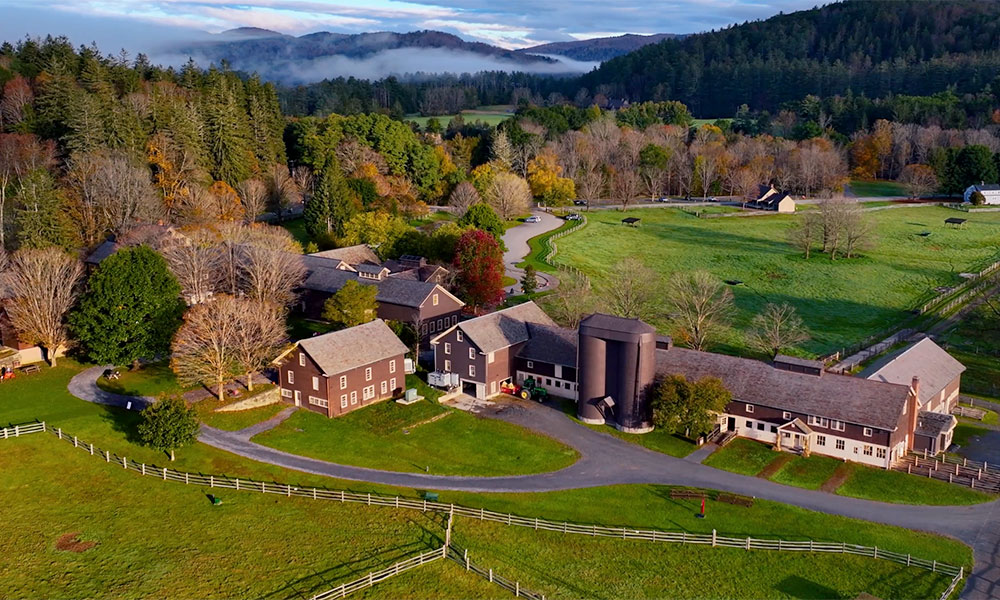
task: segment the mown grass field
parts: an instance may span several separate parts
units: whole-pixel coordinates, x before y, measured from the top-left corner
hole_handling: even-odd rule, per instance
[[[514,113],[506,112],[513,108],[509,105],[492,105],[490,106],[481,106],[474,109],[464,110],[457,114],[432,117],[428,117],[417,115],[407,115],[403,120],[417,123],[422,129],[426,127],[428,121],[432,118],[436,118],[445,129],[453,119],[460,114],[466,123],[472,123],[478,120],[495,127],[504,121],[512,117]]]
[[[329,504],[228,490],[219,492],[223,505],[211,507],[202,489],[157,480],[112,467],[42,433],[0,442],[0,504],[0,527],[24,533],[0,540],[0,587],[15,597],[303,597],[398,560],[399,556],[376,558],[376,552],[400,548],[417,552],[439,543],[443,523],[414,512]],[[822,570],[825,578],[851,580],[859,570],[874,569],[891,588],[878,587],[884,597],[932,596],[910,586],[925,575],[901,570],[883,573],[875,563],[829,565],[809,556],[755,552],[733,556],[693,554],[690,547],[607,541],[610,546],[587,546],[591,541],[574,538],[527,541],[514,536],[493,542],[489,532],[459,520],[456,533],[487,541],[487,554],[465,537],[458,540],[472,548],[475,561],[521,580],[526,587],[593,590],[585,595],[612,598],[674,596],[676,582],[656,580],[639,589],[606,582],[607,551],[624,557],[615,575],[627,582],[652,576],[651,564],[689,564],[692,556],[704,567],[685,570],[692,597],[716,598],[718,581],[730,579],[732,559],[742,561],[741,581],[760,597],[783,598],[794,594],[780,583],[791,576],[819,582],[813,570]],[[530,516],[705,533],[714,528],[727,535],[808,539],[865,544],[957,565],[971,566],[971,549],[952,539],[818,513],[760,500],[749,508],[709,501],[709,520],[695,519],[696,502],[670,499],[668,486],[630,485],[535,494],[490,494],[441,492],[440,500]],[[131,459],[162,466],[168,462],[163,453],[138,445],[133,432],[137,414],[79,401],[66,393],[65,384],[82,367],[65,359],[59,368],[0,384],[0,423],[22,423],[36,418]],[[172,468],[270,481],[419,497],[420,491],[343,481],[284,470],[197,444],[181,449]],[[371,598],[491,598],[510,597],[445,562],[397,578],[362,595]],[[74,533],[99,545],[81,554],[55,551],[58,536]],[[520,551],[526,560],[536,553],[548,574],[508,561]],[[790,561],[783,580],[769,574],[778,560]],[[558,555],[573,556],[573,561],[552,561]]]
[[[334,419],[306,410],[299,410],[275,429],[255,436],[252,441],[284,451],[335,462],[385,470],[420,472],[442,475],[487,476],[525,474],[558,470],[575,462],[579,456],[575,451],[552,439],[513,425],[442,406],[434,400],[439,394],[411,375],[407,379],[407,385],[416,387],[426,400],[407,406],[391,401],[383,401]]]
[[[839,495],[900,504],[953,505],[967,505],[995,500],[994,496],[942,481],[929,479],[896,471],[889,471],[853,463],[844,463],[828,457],[813,455],[807,458],[796,456],[767,478],[776,482],[809,489],[819,489],[840,468],[847,469],[847,477],[834,491]],[[765,444],[748,439],[738,438],[703,461],[705,465],[749,476],[756,476],[777,460],[784,458],[789,455],[771,449]],[[961,424],[956,430],[955,439],[959,439]]]
[[[968,368],[962,375],[962,392],[995,399],[1000,397],[1000,334],[1000,319],[989,306],[979,305],[968,314],[959,319],[954,328],[945,335],[948,352]]]
[[[736,310],[732,329],[717,349],[728,352],[750,354],[744,335],[752,318],[769,302],[792,304],[809,329],[813,338],[799,349],[807,355],[821,355],[846,347],[911,317],[911,310],[930,295],[935,287],[959,283],[959,272],[973,271],[994,259],[1000,240],[1000,212],[971,216],[965,229],[948,228],[943,221],[956,213],[941,207],[918,207],[871,212],[867,215],[875,224],[878,237],[877,247],[862,257],[834,261],[816,253],[807,261],[785,241],[796,216],[786,215],[741,219],[700,219],[676,209],[640,209],[624,212],[609,210],[588,213],[588,226],[560,239],[555,263],[575,266],[589,275],[597,288],[608,285],[616,263],[628,256],[638,257],[664,280],[677,271],[707,270],[720,279],[745,282],[733,288]],[[669,332],[666,307],[649,320],[663,332]],[[642,218],[641,227],[623,227],[619,221],[628,215]]]
[[[894,181],[882,180],[868,181],[864,180],[852,179],[849,184],[851,190],[856,196],[861,197],[892,196],[908,196],[907,192],[904,186]]]

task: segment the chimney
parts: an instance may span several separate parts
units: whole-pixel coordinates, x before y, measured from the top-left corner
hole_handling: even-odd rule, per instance
[[[908,441],[907,450],[913,452],[915,433],[918,423],[920,381],[919,377],[914,376],[912,380],[910,395],[907,401],[908,409],[909,413],[908,418]]]

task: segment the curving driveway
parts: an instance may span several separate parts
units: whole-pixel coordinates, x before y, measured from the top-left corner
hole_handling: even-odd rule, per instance
[[[391,472],[337,464],[283,452],[249,441],[257,429],[230,432],[202,426],[198,441],[249,459],[303,472],[342,479],[411,488],[479,492],[541,492],[622,484],[666,484],[718,489],[779,502],[821,512],[937,533],[956,538],[974,547],[975,565],[961,597],[967,599],[1000,598],[1000,501],[970,506],[919,506],[887,504],[787,486],[762,479],[735,474],[655,452],[576,423],[552,405],[541,405],[531,402],[511,402],[510,407],[495,417],[550,436],[576,449],[582,457],[576,463],[559,471],[524,476],[490,477],[439,476],[415,473]],[[135,398],[104,392],[94,383],[104,367],[95,367],[81,372],[70,381],[69,391],[84,400],[123,407],[131,400],[133,409],[141,408]]]
[[[516,285],[507,286],[504,291],[509,295],[520,293],[520,281],[524,274],[524,270],[516,267],[530,252],[529,240],[534,237],[559,228],[565,221],[547,212],[535,209],[531,214],[540,218],[542,222],[536,223],[525,223],[509,228],[502,237],[507,250],[504,254],[505,275],[518,281]],[[544,273],[538,273],[538,290],[545,290],[554,289],[558,284],[558,280],[551,275]]]

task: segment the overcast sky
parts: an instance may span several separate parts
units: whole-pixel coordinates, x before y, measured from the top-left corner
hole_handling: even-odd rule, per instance
[[[193,35],[195,31],[217,32],[243,26],[259,27],[296,35],[318,31],[357,33],[368,31],[389,31],[404,32],[427,29],[451,32],[471,41],[482,41],[510,48],[524,47],[542,43],[632,33],[692,33],[806,8],[822,3],[815,0],[244,0],[237,2],[221,0],[0,0],[0,39],[13,40],[50,33],[68,35],[77,44],[95,41],[106,53],[124,47],[135,53],[161,41]]]

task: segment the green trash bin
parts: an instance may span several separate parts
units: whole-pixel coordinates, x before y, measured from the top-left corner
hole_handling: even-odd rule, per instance
[[[438,493],[432,492],[424,492],[423,499],[430,502],[437,502],[439,498]]]
[[[222,503],[221,499],[217,497],[213,496],[212,499],[212,505],[215,506],[221,505]]]

